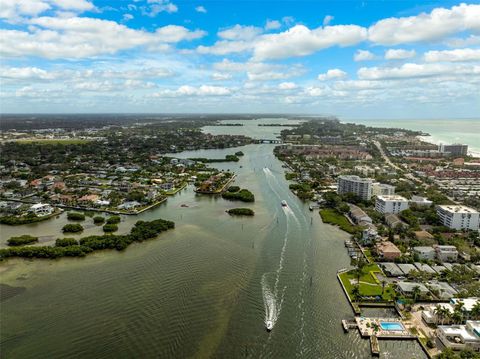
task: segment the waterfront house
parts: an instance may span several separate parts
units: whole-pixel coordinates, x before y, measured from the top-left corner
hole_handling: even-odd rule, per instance
[[[118,209],[124,209],[128,210],[132,209],[141,205],[139,202],[135,201],[127,201],[122,204],[118,206]]]
[[[375,245],[375,249],[379,257],[384,260],[388,261],[392,261],[396,258],[400,257],[401,256],[401,252],[392,242],[388,241],[382,241],[384,242],[380,242]]]
[[[361,222],[363,222],[372,223],[372,219],[360,208],[359,207],[352,204],[348,204],[349,208],[350,208],[349,215],[352,220],[357,224]]]
[[[49,215],[52,213],[53,213],[54,209],[51,205],[42,203],[39,203],[32,205],[29,210],[31,212],[38,216],[42,216]]]
[[[385,274],[390,277],[394,277],[401,276],[404,274],[397,264],[390,262],[383,262],[378,264],[382,267]]]

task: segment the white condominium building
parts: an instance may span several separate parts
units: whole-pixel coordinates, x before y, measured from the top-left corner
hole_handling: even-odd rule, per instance
[[[409,203],[407,199],[401,196],[397,195],[385,195],[383,196],[377,196],[375,204],[375,210],[383,214],[392,213],[396,214],[404,210],[409,208]]]
[[[377,183],[373,183],[372,188],[372,195],[374,196],[387,195],[393,195],[395,192],[395,186],[380,183],[376,182]]]
[[[369,200],[372,195],[372,179],[364,178],[354,175],[346,175],[338,177],[338,186],[337,193],[342,194],[353,193],[359,197],[363,200]]]
[[[480,217],[479,212],[469,207],[461,205],[438,205],[437,208],[437,213],[443,225],[453,229],[462,229],[479,230],[479,225]]]

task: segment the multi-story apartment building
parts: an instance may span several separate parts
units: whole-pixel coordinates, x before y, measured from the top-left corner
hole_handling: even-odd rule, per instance
[[[397,195],[386,195],[382,196],[377,196],[375,204],[375,210],[383,214],[388,213],[392,213],[396,214],[404,210],[409,208],[409,203],[407,199],[401,196]]]
[[[353,193],[359,197],[363,200],[369,200],[372,195],[372,179],[364,178],[354,175],[346,175],[338,177],[338,186],[337,193],[340,194]]]
[[[478,230],[479,228],[480,216],[479,212],[469,207],[461,205],[438,205],[437,208],[437,213],[443,225],[453,229],[463,229]]]
[[[395,192],[395,186],[376,182],[372,184],[372,195],[374,196],[387,195],[393,195]]]
[[[467,155],[468,149],[468,145],[462,144],[452,144],[450,145],[440,144],[438,148],[440,152],[445,153],[450,153],[450,155],[455,156],[463,156]]]

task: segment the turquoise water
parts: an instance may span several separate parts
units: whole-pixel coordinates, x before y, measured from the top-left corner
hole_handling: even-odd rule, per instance
[[[401,323],[391,322],[380,322],[380,325],[383,330],[394,331],[403,331],[404,329],[403,325]]]
[[[371,120],[364,119],[360,120],[342,120],[342,122],[350,122],[379,127],[391,127],[422,131],[427,133],[431,136],[425,137],[425,140],[436,144],[443,143],[447,144],[456,143],[461,143],[469,145],[469,150],[473,155],[480,156],[480,119],[424,119],[420,120],[416,119],[396,120]]]

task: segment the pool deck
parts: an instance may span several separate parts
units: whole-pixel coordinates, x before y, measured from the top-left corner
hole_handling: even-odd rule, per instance
[[[400,320],[396,319],[388,318],[376,318],[356,317],[355,320],[357,324],[360,333],[362,337],[368,338],[374,336],[380,339],[416,339],[417,337],[409,332]],[[382,329],[381,324],[382,322],[394,323],[398,323],[403,326],[403,330],[386,330]]]

